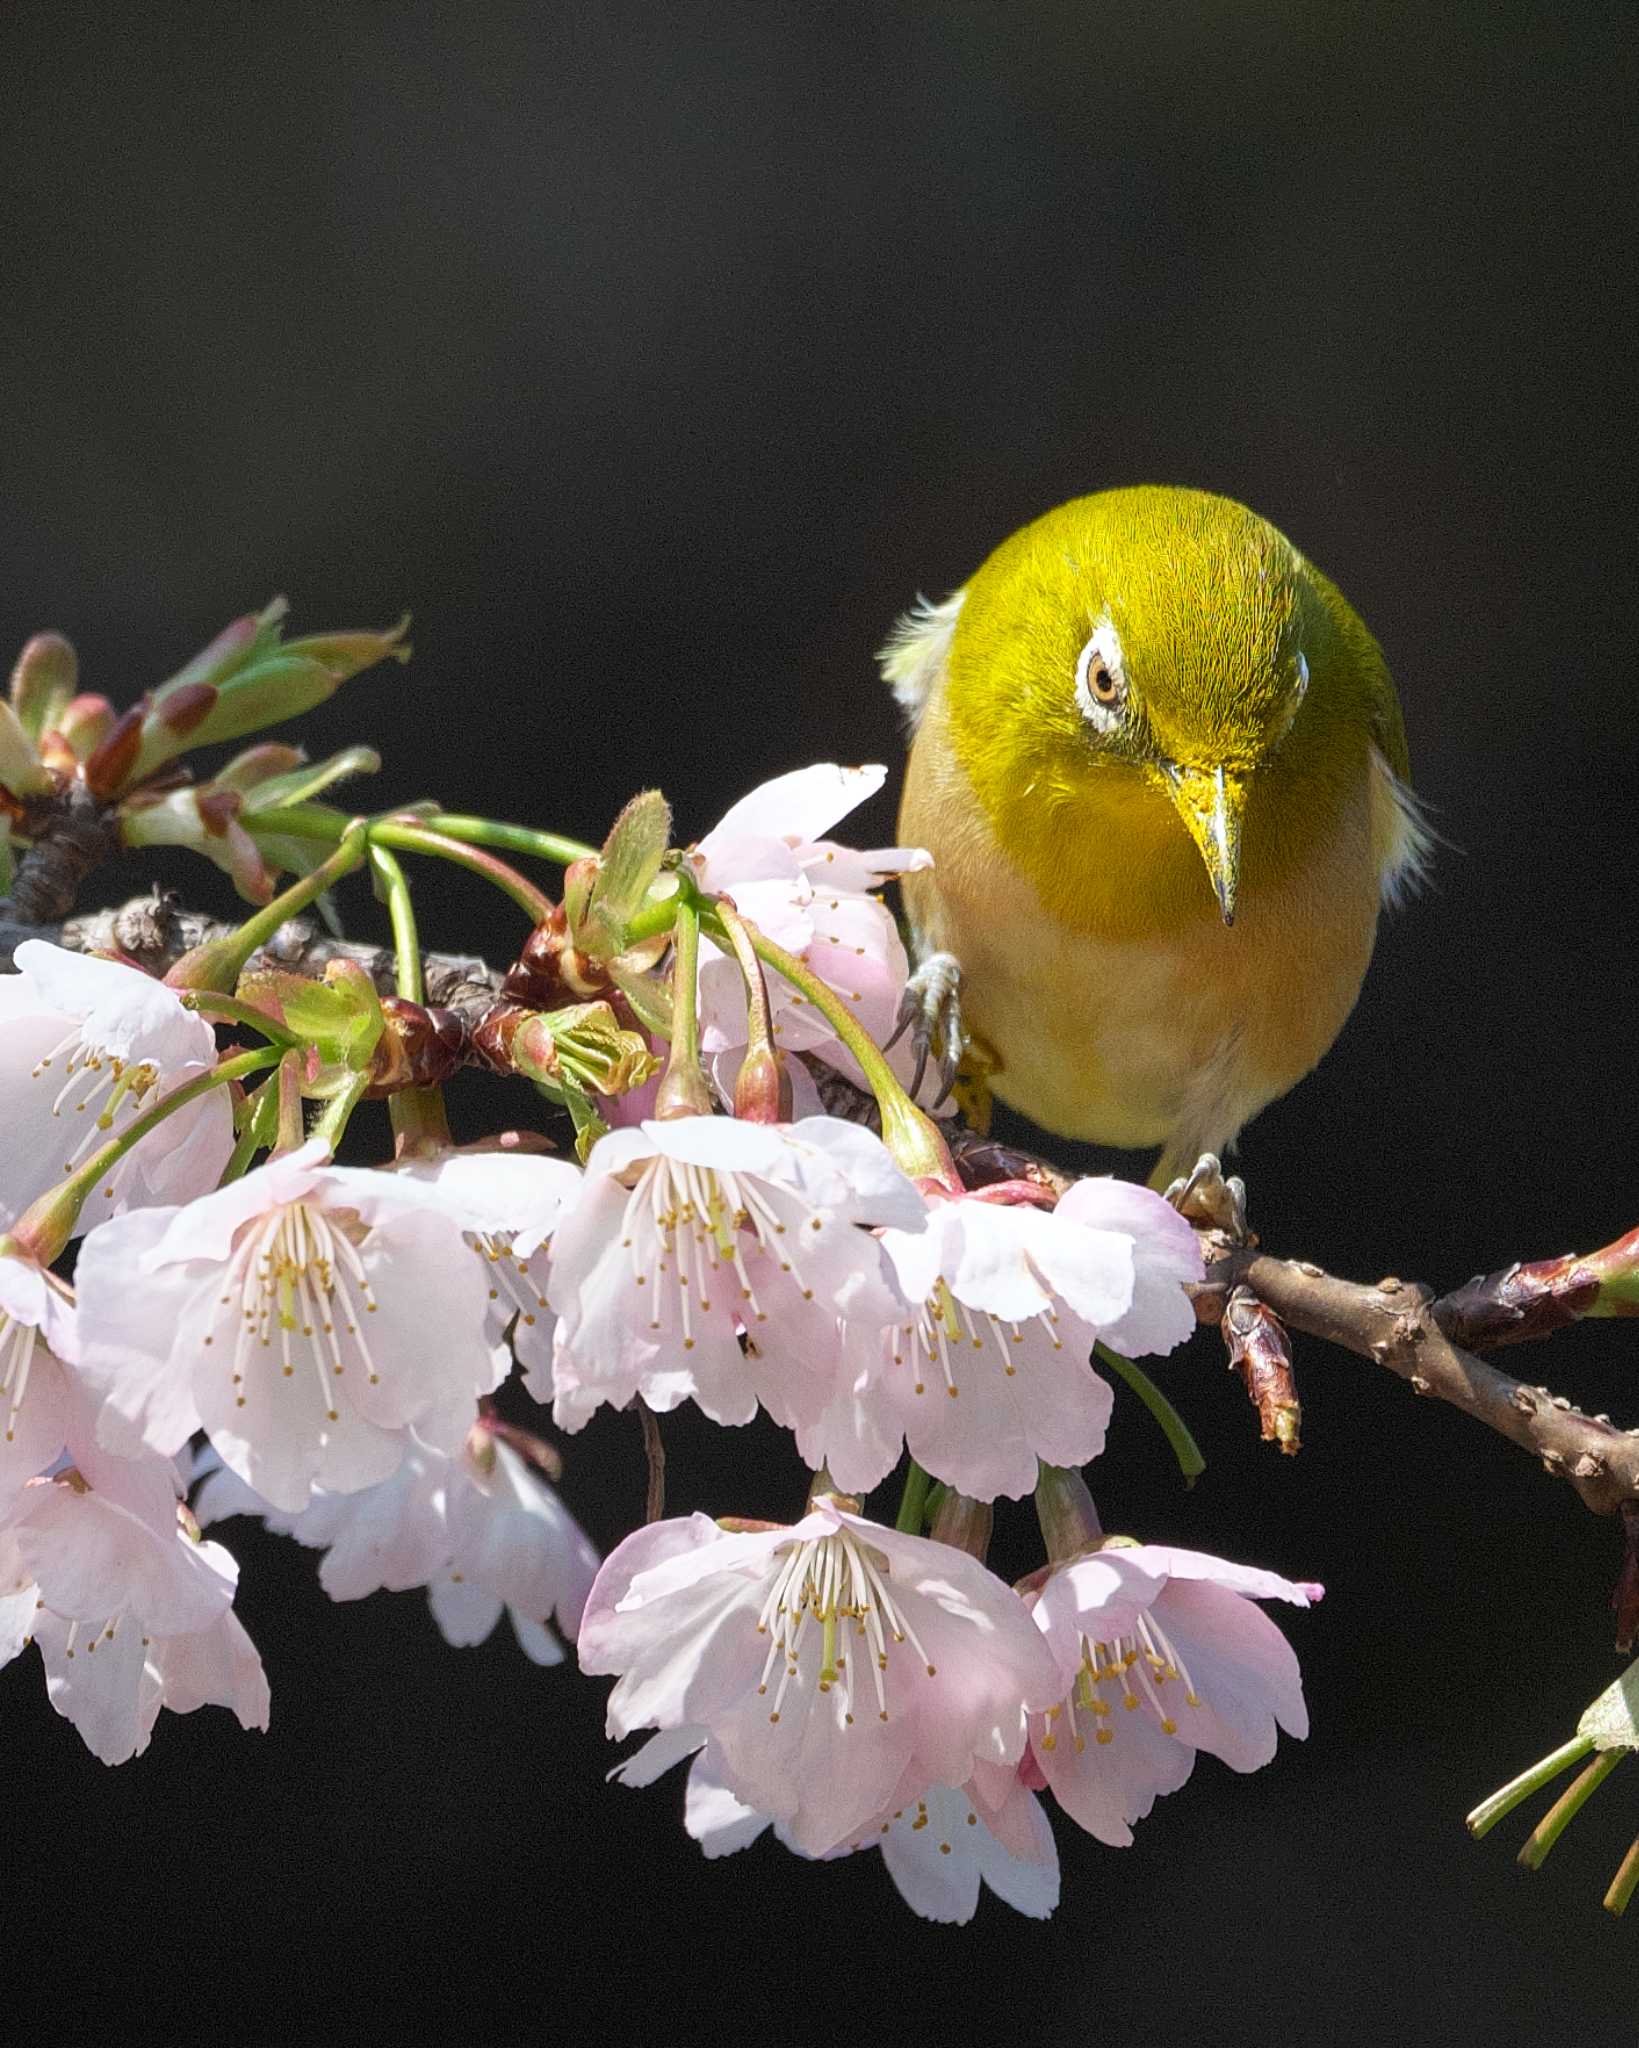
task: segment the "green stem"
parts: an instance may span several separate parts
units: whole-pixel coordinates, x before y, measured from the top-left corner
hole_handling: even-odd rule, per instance
[[[279,1048],[265,1047],[237,1054],[167,1093],[136,1118],[71,1175],[38,1198],[17,1221],[10,1234],[42,1265],[51,1263],[68,1245],[83,1206],[104,1176],[159,1124],[210,1090],[273,1065],[282,1057]]]
[[[222,939],[205,942],[182,956],[165,975],[166,983],[173,988],[225,992],[233,988],[250,957],[273,937],[283,923],[304,909],[335,882],[363,863],[367,853],[367,827],[362,819],[347,821],[334,853]]]
[[[395,976],[398,996],[419,1005],[425,1003],[425,987],[421,954],[412,898],[403,867],[394,855],[373,836],[370,847],[370,860],[387,906],[395,951]]]
[[[900,1532],[921,1535],[924,1530],[928,1497],[933,1482],[930,1474],[913,1459],[909,1463],[894,1527]]]
[[[947,1147],[933,1122],[912,1102],[882,1052],[844,1002],[809,967],[746,920],[742,923],[757,957],[776,970],[825,1018],[842,1044],[853,1055],[875,1097],[881,1114],[883,1138],[902,1170],[914,1178],[933,1179],[956,1193],[962,1188]],[[702,927],[727,947],[733,942],[714,906],[703,911]]]
[[[679,889],[670,895],[653,902],[633,916],[624,927],[626,945],[629,949],[671,931],[685,901],[692,902],[698,916],[701,900],[689,890]]]
[[[417,821],[388,819],[373,822],[369,828],[371,843],[442,858],[479,876],[504,891],[535,925],[547,921],[555,907],[550,898],[514,868],[487,851],[434,830]]]
[[[1139,1396],[1165,1435],[1187,1485],[1191,1486],[1206,1468],[1206,1462],[1186,1423],[1167,1397],[1149,1376],[1128,1359],[1119,1355],[1101,1342],[1094,1347],[1098,1357]]]
[[[256,1031],[271,1044],[284,1049],[301,1045],[300,1037],[266,1011],[254,1005],[223,993],[205,990],[188,990],[183,992],[180,999],[183,1007],[214,1020],[235,1023]]]
[[[264,1117],[265,1090],[278,1086],[276,1079],[265,1083],[251,1094],[247,1101],[244,1122],[229,1159],[218,1181],[218,1187],[226,1187],[244,1176],[256,1153],[265,1144]]]
[[[1612,1749],[1598,1754],[1559,1797],[1533,1830],[1518,1853],[1517,1861],[1529,1869],[1539,1868],[1569,1823],[1587,1800],[1627,1753],[1622,1749]]]
[[[469,843],[533,856],[561,866],[597,854],[597,848],[557,834],[481,818],[440,812],[433,814],[425,821],[429,827],[449,838]]]
[[[697,980],[700,919],[697,904],[681,901],[676,907],[672,972],[671,1051],[668,1067],[699,1068]]]
[[[775,1052],[768,990],[747,923],[725,904],[719,901],[713,907],[716,918],[726,933],[742,975],[746,994],[748,1053],[764,1050],[771,1054]]]
[[[1480,1838],[1519,1804],[1588,1752],[1592,1745],[1591,1737],[1577,1736],[1510,1781],[1479,1804],[1467,1817],[1466,1825],[1473,1836]]]

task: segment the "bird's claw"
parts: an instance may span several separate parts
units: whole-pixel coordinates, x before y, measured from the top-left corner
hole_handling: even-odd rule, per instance
[[[1203,1224],[1222,1233],[1232,1244],[1243,1245],[1253,1241],[1247,1218],[1245,1183],[1237,1176],[1224,1177],[1217,1154],[1203,1153],[1190,1173],[1169,1183],[1164,1198],[1190,1222]]]
[[[961,968],[955,956],[945,951],[929,955],[907,979],[894,1028],[883,1049],[889,1049],[909,1030],[916,1059],[908,1093],[917,1100],[931,1060],[941,1086],[929,1108],[936,1111],[952,1093],[966,1044],[960,1013]]]

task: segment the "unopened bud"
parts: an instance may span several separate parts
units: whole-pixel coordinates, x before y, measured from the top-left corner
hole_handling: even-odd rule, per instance
[[[0,698],[0,787],[17,799],[46,794],[55,787],[54,778],[44,766],[31,737],[10,703]]]
[[[48,632],[33,636],[21,650],[10,679],[10,701],[25,731],[37,742],[46,731],[56,728],[76,689],[78,671],[77,658],[71,644],[59,634]]]
[[[106,799],[117,794],[131,778],[141,745],[145,711],[139,704],[119,715],[84,761],[84,781],[92,795]]]
[[[132,779],[140,780],[179,752],[232,739],[297,716],[323,701],[360,669],[388,657],[407,661],[410,649],[402,643],[409,618],[388,632],[309,636],[280,646],[277,637],[278,618],[263,614],[246,645],[244,620],[219,637],[223,655],[212,663],[201,657],[154,694],[146,710],[139,755],[132,768]]]
[[[65,707],[55,729],[67,744],[75,760],[84,761],[112,730],[118,714],[110,700],[96,692],[74,696]]]
[[[1258,1413],[1262,1440],[1276,1442],[1283,1454],[1294,1455],[1300,1447],[1301,1408],[1296,1394],[1290,1346],[1285,1329],[1273,1311],[1243,1286],[1231,1291],[1220,1322],[1231,1368],[1237,1370]]]
[[[259,905],[272,901],[278,872],[240,822],[244,799],[238,791],[213,783],[199,789],[181,788],[153,798],[142,792],[120,807],[119,821],[122,844],[132,848],[154,845],[177,845],[201,854],[229,874],[240,897]]]

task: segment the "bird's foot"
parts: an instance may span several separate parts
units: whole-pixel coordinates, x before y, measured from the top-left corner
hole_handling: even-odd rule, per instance
[[[1233,1245],[1256,1243],[1247,1221],[1245,1184],[1238,1176],[1224,1177],[1218,1156],[1206,1151],[1188,1175],[1172,1180],[1165,1190],[1165,1197],[1189,1222],[1203,1224],[1221,1233]]]
[[[890,1049],[908,1030],[916,1059],[908,1092],[917,1100],[931,1061],[941,1086],[929,1107],[936,1110],[954,1090],[967,1046],[960,1010],[961,968],[955,956],[947,951],[930,954],[907,979],[894,1030],[883,1049]]]

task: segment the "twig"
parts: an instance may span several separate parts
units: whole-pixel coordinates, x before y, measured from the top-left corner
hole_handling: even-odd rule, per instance
[[[666,1457],[657,1416],[640,1394],[634,1400],[642,1430],[647,1465],[646,1522],[651,1524],[663,1519],[665,1506],[665,1475]]]
[[[1221,1323],[1233,1290],[1244,1287],[1289,1327],[1326,1340],[1396,1373],[1419,1392],[1445,1401],[1537,1456],[1547,1471],[1568,1481],[1590,1509],[1607,1514],[1639,1499],[1639,1430],[1622,1430],[1603,1417],[1589,1417],[1543,1386],[1529,1386],[1472,1354],[1457,1338],[1494,1344],[1543,1335],[1584,1313],[1591,1299],[1587,1266],[1628,1248],[1632,1232],[1605,1253],[1505,1268],[1438,1299],[1423,1285],[1390,1278],[1371,1286],[1339,1279],[1304,1261],[1285,1260],[1229,1241],[1219,1229],[1201,1227],[1209,1278],[1196,1296],[1196,1314],[1204,1322]],[[72,950],[120,951],[159,973],[189,948],[230,928],[178,907],[170,897],[152,896],[54,925],[25,925],[0,913],[0,969],[11,967],[11,947],[24,936],[46,937]],[[356,960],[385,992],[393,987],[392,949],[333,939],[301,920],[282,928],[257,962],[315,975],[334,957]],[[1058,1192],[1070,1183],[1058,1169],[1035,1155],[979,1137],[953,1118],[940,1126],[971,1184],[1023,1178]],[[428,999],[478,1021],[497,1001],[503,976],[470,955],[427,954]],[[833,1070],[823,1070],[822,1097],[830,1112],[870,1122],[860,1091]],[[653,1415],[640,1408],[650,1467],[650,1507],[663,1498],[664,1457]]]
[[[1418,1393],[1444,1400],[1537,1456],[1550,1474],[1567,1479],[1590,1510],[1613,1513],[1626,1501],[1639,1499],[1639,1430],[1621,1430],[1603,1418],[1589,1418],[1563,1397],[1519,1381],[1450,1341],[1434,1318],[1432,1290],[1392,1277],[1371,1286],[1339,1279],[1308,1263],[1277,1258],[1258,1250],[1227,1245],[1216,1232],[1202,1232],[1209,1277],[1196,1294],[1196,1313],[1203,1322],[1219,1322],[1231,1291],[1244,1285],[1292,1328],[1317,1336],[1397,1373]]]

